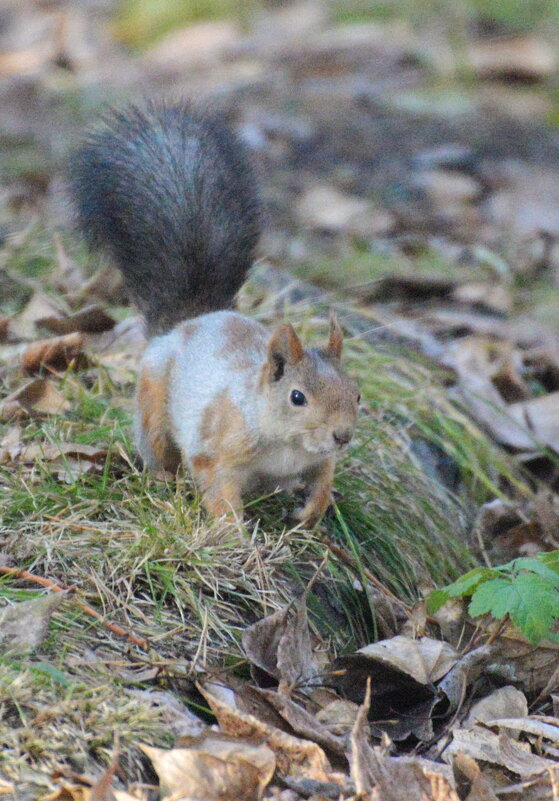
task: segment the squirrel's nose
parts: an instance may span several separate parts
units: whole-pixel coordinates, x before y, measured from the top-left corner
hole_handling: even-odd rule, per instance
[[[348,429],[344,429],[342,430],[334,431],[333,436],[334,440],[339,447],[342,447],[350,442],[353,434],[352,430]]]

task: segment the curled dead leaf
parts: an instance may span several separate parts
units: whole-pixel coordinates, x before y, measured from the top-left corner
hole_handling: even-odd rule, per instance
[[[317,744],[293,736],[269,724],[263,722],[252,715],[239,711],[211,694],[206,687],[200,686],[200,690],[206,699],[218,721],[222,731],[234,737],[264,742],[275,754],[279,775],[296,775],[327,782],[331,780],[330,765],[323,750]]]
[[[274,774],[276,762],[273,752],[265,745],[255,745],[210,731],[206,736],[197,739],[196,745],[190,748],[178,748],[166,750],[145,745],[140,746],[151,761],[159,777],[163,795],[178,798],[204,799],[204,801],[258,801]]]
[[[14,392],[3,400],[0,404],[0,421],[4,421],[47,414],[61,414],[70,409],[70,404],[62,394],[55,387],[51,381],[44,379],[35,379]]]
[[[83,365],[85,361],[84,350],[85,339],[83,334],[76,332],[62,336],[38,341],[29,345],[21,355],[21,367],[29,373],[35,373],[46,367],[56,370],[63,371],[73,363]]]
[[[58,316],[50,316],[39,319],[36,323],[56,334],[61,335],[69,334],[74,332],[89,333],[101,333],[112,329],[115,325],[114,319],[108,315],[100,305],[94,304],[64,317]]]
[[[307,684],[318,671],[311,644],[306,607],[306,597],[302,596],[287,607],[255,623],[243,631],[242,642],[246,655],[252,664],[289,686]]]

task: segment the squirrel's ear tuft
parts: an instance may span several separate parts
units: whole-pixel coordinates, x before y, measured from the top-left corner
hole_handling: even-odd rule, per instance
[[[330,330],[328,343],[326,349],[326,353],[330,356],[339,360],[341,357],[343,342],[343,333],[338,321],[336,314],[333,311],[330,315]]]
[[[290,323],[277,327],[273,333],[268,345],[268,359],[270,366],[270,374],[271,380],[276,381],[282,377],[284,372],[285,364],[294,365],[300,361],[304,353],[302,345],[296,333]]]

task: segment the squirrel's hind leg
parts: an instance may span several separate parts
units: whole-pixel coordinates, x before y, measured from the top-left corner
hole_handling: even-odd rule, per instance
[[[145,466],[151,469],[162,469],[175,473],[181,462],[180,452],[173,440],[170,433],[167,409],[168,387],[168,370],[161,376],[153,375],[145,366],[140,373],[137,391],[136,431],[137,447]]]

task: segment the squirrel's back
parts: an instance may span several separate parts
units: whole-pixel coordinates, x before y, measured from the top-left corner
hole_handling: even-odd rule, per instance
[[[133,107],[111,114],[75,153],[69,169],[70,192],[77,211],[78,223],[90,245],[108,253],[123,273],[129,291],[145,316],[150,334],[163,332],[182,320],[201,314],[229,307],[250,266],[258,237],[260,211],[253,175],[241,145],[227,125],[218,117],[190,106],[149,104],[142,108]]]

